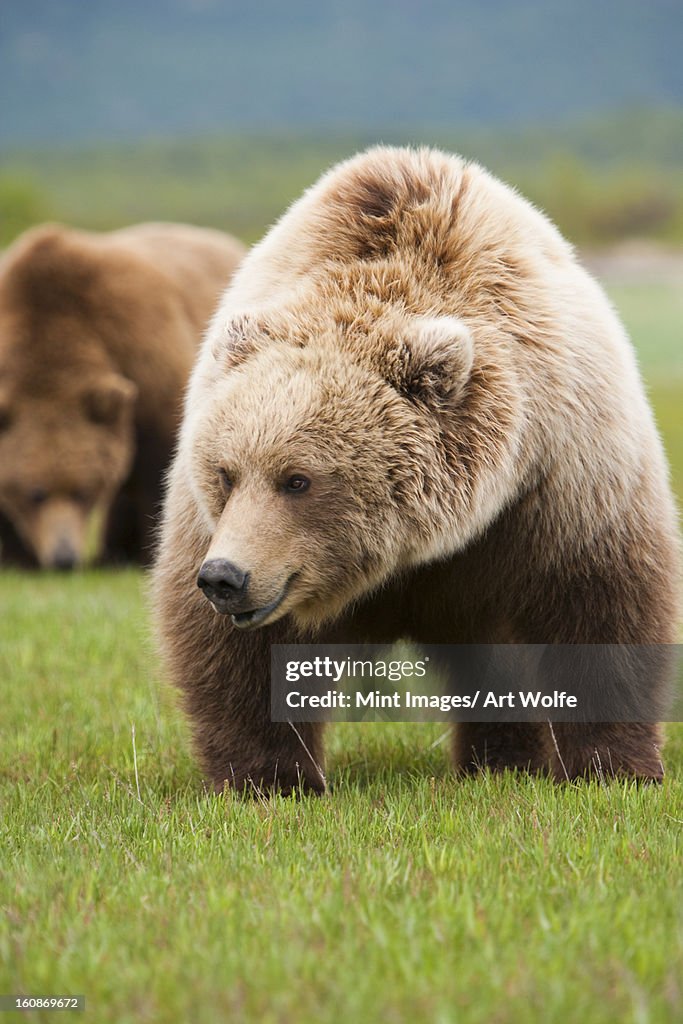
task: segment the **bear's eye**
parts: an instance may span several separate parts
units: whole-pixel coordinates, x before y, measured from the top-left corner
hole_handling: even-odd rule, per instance
[[[300,493],[306,491],[309,487],[311,482],[309,478],[301,474],[295,474],[288,478],[285,484],[285,490],[289,493]]]
[[[31,504],[35,506],[42,505],[46,500],[48,496],[46,491],[42,488],[38,487],[30,490],[28,497]]]
[[[218,476],[221,489],[226,497],[230,494],[234,486],[234,482],[225,469],[221,468],[218,469]]]

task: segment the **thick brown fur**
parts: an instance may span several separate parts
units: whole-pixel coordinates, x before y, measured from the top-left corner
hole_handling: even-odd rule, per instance
[[[153,586],[160,646],[171,677],[184,693],[199,755],[213,784],[324,788],[320,727],[293,729],[269,721],[269,645],[307,640],[456,643],[670,644],[675,641],[678,610],[678,551],[675,513],[662,450],[627,337],[606,298],[553,226],[523,199],[477,166],[440,152],[376,148],[334,168],[300,200],[248,256],[220,306],[193,373],[177,457],[173,465]],[[455,764],[465,772],[484,767],[548,770],[559,780],[598,772],[658,780],[662,773],[657,726],[636,724],[461,726],[455,740]],[[244,595],[218,616],[197,588],[197,574],[206,558],[226,560],[250,574]],[[238,616],[273,605],[259,629],[237,630]],[[664,680],[656,674],[638,683],[644,693],[659,694]],[[304,494],[288,490],[293,475],[311,480]]]
[[[146,224],[99,235],[51,224],[30,230],[13,244],[0,263],[0,561],[45,566],[77,564],[84,557],[89,516],[96,507],[106,518],[102,556],[105,560],[147,561],[161,497],[162,476],[169,462],[180,419],[183,392],[201,336],[220,296],[243,255],[242,244],[220,232],[173,224]]]

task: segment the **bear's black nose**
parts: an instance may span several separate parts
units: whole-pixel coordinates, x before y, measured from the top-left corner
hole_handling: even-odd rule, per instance
[[[227,560],[221,559],[211,559],[203,563],[198,575],[197,584],[209,599],[224,599],[236,597],[242,594],[246,587],[249,575]]]
[[[76,560],[75,556],[67,553],[63,553],[56,556],[54,562],[53,561],[54,568],[63,571],[68,571],[73,569],[76,564]]]
[[[67,571],[73,569],[76,565],[78,560],[76,552],[68,540],[61,540],[53,552],[50,562],[51,567],[59,570],[63,570]]]

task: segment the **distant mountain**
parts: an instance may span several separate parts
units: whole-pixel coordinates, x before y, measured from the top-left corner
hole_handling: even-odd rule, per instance
[[[143,136],[242,130],[400,130],[412,126],[440,129],[477,124],[539,122],[632,107],[683,105],[683,3],[679,0],[281,0],[0,0],[0,142],[15,144],[135,139]]]

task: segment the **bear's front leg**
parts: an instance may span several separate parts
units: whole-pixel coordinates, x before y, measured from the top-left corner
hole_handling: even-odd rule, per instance
[[[193,611],[193,622],[184,624],[188,636],[174,673],[183,690],[185,707],[190,717],[195,749],[214,790],[221,791],[226,786],[240,792],[321,793],[325,790],[322,745],[322,726],[318,724],[271,722],[270,702],[271,643],[295,642],[284,622],[249,633],[240,632],[232,624],[229,616],[218,615],[202,596]]]
[[[202,555],[193,556],[186,546],[180,558],[181,540],[176,535],[175,543],[163,545],[152,578],[160,652],[172,679],[182,693],[184,707],[190,719],[195,749],[203,768],[215,791],[221,791],[227,786],[240,792],[305,792],[322,793],[325,789],[321,724],[272,723],[270,711],[270,644],[297,641],[285,619],[257,630],[241,632],[232,623],[230,616],[218,614],[197,588],[196,577]]]

